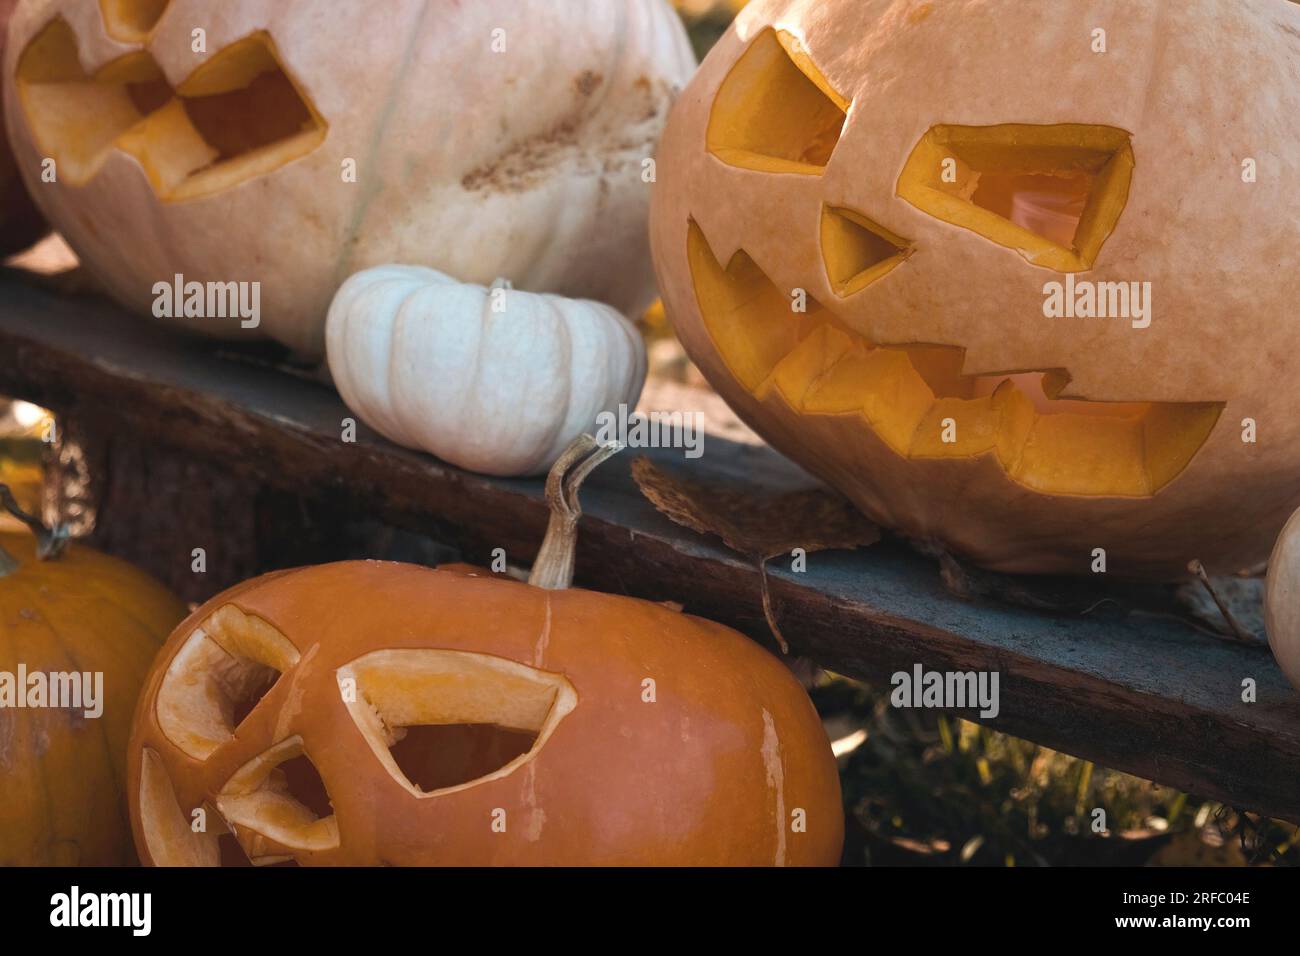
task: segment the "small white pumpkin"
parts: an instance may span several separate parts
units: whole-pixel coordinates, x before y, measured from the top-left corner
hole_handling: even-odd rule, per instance
[[[1265,602],[1265,624],[1270,646],[1280,668],[1294,687],[1300,690],[1300,509],[1291,516],[1278,538],[1269,561],[1266,583]]]
[[[646,375],[646,355],[641,335],[624,316],[602,303],[462,283],[426,267],[393,265],[361,271],[342,285],[329,310],[326,327],[328,366],[344,401],[365,423],[398,444],[432,454],[465,469],[502,477],[544,473],[575,437],[594,428],[599,413],[636,405]]]

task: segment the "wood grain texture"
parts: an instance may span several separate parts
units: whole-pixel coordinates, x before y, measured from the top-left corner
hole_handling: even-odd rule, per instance
[[[940,582],[936,562],[888,542],[865,550],[811,555],[806,573],[792,573],[777,560],[770,567],[774,611],[794,651],[847,676],[881,682],[918,664],[937,670],[998,670],[1002,710],[991,726],[1178,788],[1285,819],[1300,821],[1300,695],[1290,688],[1265,648],[1241,646],[1213,638],[1174,618],[1148,613],[1054,614],[955,598]],[[57,297],[12,273],[0,275],[0,393],[27,399],[73,416],[86,416],[203,467],[185,472],[253,483],[428,534],[481,562],[500,546],[515,564],[529,563],[547,524],[541,481],[482,478],[393,446],[360,425],[354,445],[340,441],[342,420],[350,415],[330,388],[135,320],[98,301]],[[591,477],[584,489],[577,578],[585,586],[684,604],[687,610],[765,638],[757,569],[716,541],[679,528],[657,513],[637,490],[629,474],[630,456],[619,456]],[[688,469],[693,478],[795,488],[808,479],[769,449],[709,437],[702,460],[681,464],[680,452],[648,451],[655,462]],[[1257,682],[1257,704],[1241,702],[1241,684],[1247,677]]]

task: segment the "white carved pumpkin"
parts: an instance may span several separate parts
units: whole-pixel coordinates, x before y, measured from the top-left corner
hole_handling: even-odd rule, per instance
[[[4,66],[5,116],[18,165],[37,203],[106,291],[131,310],[151,316],[158,282],[260,282],[261,327],[244,331],[238,318],[178,317],[170,320],[219,337],[270,336],[313,358],[323,351],[323,318],[338,284],[359,270],[391,262],[416,262],[477,283],[507,277],[519,288],[597,299],[635,315],[655,299],[647,233],[649,161],[672,101],[696,65],[683,26],[666,0],[293,0],[31,0],[14,14]],[[44,159],[56,160],[57,182],[41,181]]]
[[[362,271],[343,284],[328,312],[326,335],[329,367],[344,402],[367,424],[399,445],[425,451],[468,470],[497,475],[530,475],[545,472],[574,437],[594,428],[599,412],[635,406],[646,376],[646,355],[640,333],[621,314],[601,303],[460,283],[430,268],[393,265]]]

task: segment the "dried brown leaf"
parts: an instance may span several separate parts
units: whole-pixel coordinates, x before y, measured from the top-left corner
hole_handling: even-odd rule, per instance
[[[874,544],[880,537],[879,529],[842,497],[827,490],[815,489],[770,494],[732,485],[709,485],[668,473],[643,456],[633,461],[631,471],[643,494],[671,521],[701,533],[719,536],[730,549],[762,561],[801,548],[809,553],[834,549],[847,549]]]
[[[634,479],[647,499],[671,521],[700,533],[716,535],[732,549],[755,560],[760,575],[762,608],[768,624],[783,653],[789,653],[789,646],[780,629],[772,601],[765,564],[768,559],[802,548],[807,553],[835,549],[846,549],[873,544],[880,539],[879,529],[861,514],[847,500],[827,490],[817,489],[769,494],[735,486],[705,484],[668,473],[643,456],[633,461],[631,468]]]

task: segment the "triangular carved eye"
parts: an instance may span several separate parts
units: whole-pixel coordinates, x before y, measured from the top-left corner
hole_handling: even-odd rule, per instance
[[[768,29],[760,35],[734,65],[720,87],[711,112],[707,135],[707,149],[726,164],[765,171],[819,175],[828,163],[842,133],[849,103],[835,91],[814,65],[796,37],[787,32]]]
[[[105,30],[110,37],[125,42],[143,42],[153,30],[169,5],[170,0],[100,0],[100,8]]]
[[[898,182],[898,195],[924,212],[1016,250],[1033,264],[1063,272],[1090,270],[1103,243],[1116,226],[1126,202],[1135,162],[1128,132],[1113,127],[1076,124],[1043,125],[1006,124],[984,127],[939,125],[929,130],[913,149]]]
[[[490,655],[438,649],[409,649],[372,651],[337,671],[340,685],[351,690],[343,695],[346,706],[381,765],[402,787],[417,797],[470,787],[505,775],[535,757],[561,720],[577,705],[577,693],[565,677]]]

